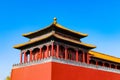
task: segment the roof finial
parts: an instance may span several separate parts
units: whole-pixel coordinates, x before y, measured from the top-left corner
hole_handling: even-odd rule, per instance
[[[52,23],[56,24],[57,23],[57,19],[58,18],[54,17],[54,22]]]

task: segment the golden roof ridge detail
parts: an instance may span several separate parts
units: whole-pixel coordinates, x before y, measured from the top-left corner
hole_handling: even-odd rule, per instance
[[[52,19],[54,20],[53,24],[56,24],[57,22],[57,18],[55,17]]]

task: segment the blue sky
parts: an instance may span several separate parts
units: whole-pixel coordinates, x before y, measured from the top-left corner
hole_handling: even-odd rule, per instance
[[[5,0],[1,0],[0,3],[0,53],[0,80],[4,80],[5,77],[10,74],[12,66],[12,64],[18,63],[19,61],[19,55],[20,51],[16,49],[12,49],[15,44],[22,43],[28,41],[28,39],[21,36],[24,32],[25,33],[38,30],[52,23],[54,17],[58,17],[57,18],[58,23],[70,29],[84,33],[87,33],[89,36],[81,40],[84,42],[93,44],[97,46],[97,48],[93,50],[109,54],[115,56],[120,57],[120,50],[119,52],[120,44],[120,1],[118,0]]]

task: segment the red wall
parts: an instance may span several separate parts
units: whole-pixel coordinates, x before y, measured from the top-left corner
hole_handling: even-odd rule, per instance
[[[11,78],[11,80],[51,80],[51,63],[46,63],[44,64],[34,65],[20,68],[12,69]]]
[[[20,68],[12,69],[11,80],[120,80],[120,74],[108,72],[103,71],[94,69],[86,68],[75,66],[64,64],[52,62],[52,63],[50,62],[48,63],[47,63],[36,65],[29,66]]]
[[[52,80],[120,80],[120,74],[108,72],[103,71],[99,70],[85,68],[81,67],[73,66],[65,64],[55,63],[56,62],[52,63]]]

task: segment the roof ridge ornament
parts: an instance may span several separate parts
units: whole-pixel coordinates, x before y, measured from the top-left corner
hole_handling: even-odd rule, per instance
[[[57,22],[57,18],[55,17],[53,18],[54,20],[53,24],[56,24]]]

